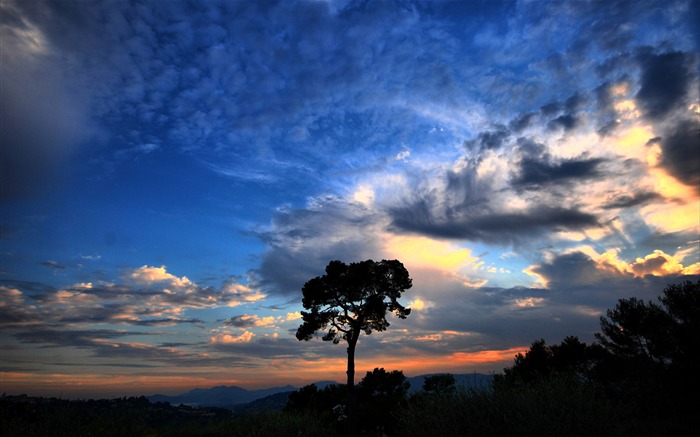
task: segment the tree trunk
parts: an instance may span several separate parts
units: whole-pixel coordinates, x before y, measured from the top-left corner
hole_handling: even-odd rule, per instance
[[[347,356],[348,354],[347,375],[347,387],[352,390],[354,386],[354,380],[355,368],[354,361],[355,353],[355,349],[357,341],[357,338],[349,338],[348,341]]]

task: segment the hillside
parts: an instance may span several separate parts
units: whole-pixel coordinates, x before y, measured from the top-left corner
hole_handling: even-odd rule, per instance
[[[180,405],[229,408],[238,411],[259,411],[273,409],[281,409],[284,405],[289,394],[299,388],[289,385],[250,391],[238,386],[218,386],[207,389],[198,388],[179,395],[171,396],[157,394],[146,398],[152,403],[161,402],[167,402],[173,405]],[[480,388],[487,387],[492,379],[492,375],[474,373],[470,374],[459,374],[453,375],[458,386]],[[413,393],[421,390],[425,378],[433,374],[429,374],[406,378],[410,385],[409,393]],[[319,389],[337,383],[333,381],[320,381],[314,383]]]

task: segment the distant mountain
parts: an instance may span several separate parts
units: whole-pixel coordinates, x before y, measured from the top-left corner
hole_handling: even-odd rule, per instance
[[[296,387],[289,385],[285,386],[251,391],[235,386],[218,386],[207,389],[203,389],[197,388],[183,394],[174,396],[170,396],[158,394],[148,397],[148,400],[153,403],[158,402],[167,402],[173,405],[185,404],[191,406],[221,407],[228,408],[234,407],[235,405],[248,403],[264,397],[283,392],[288,392],[296,390]]]
[[[218,386],[207,389],[194,389],[181,395],[171,396],[156,394],[147,398],[151,402],[167,402],[173,405],[178,405],[182,404],[191,406],[231,408],[237,411],[258,411],[274,409],[280,409],[286,404],[286,400],[291,392],[295,391],[299,388],[289,385],[258,390],[248,390],[235,386]],[[488,387],[492,381],[493,375],[473,373],[474,374],[453,374],[458,386],[481,388]],[[407,380],[410,384],[409,395],[422,389],[425,378],[437,374],[427,374],[414,377],[408,377]],[[339,383],[333,381],[319,381],[314,384],[320,389]]]
[[[489,387],[493,379],[493,374],[488,374],[473,373],[469,374],[451,374],[455,377],[456,386],[462,386],[466,388],[471,388],[480,389]],[[407,377],[407,381],[410,383],[409,394],[411,394],[422,390],[424,380],[428,377],[445,373],[438,373],[434,374],[429,374],[412,377]]]
[[[286,391],[267,396],[253,401],[249,403],[239,404],[233,407],[234,413],[238,415],[244,415],[252,413],[259,413],[267,411],[281,411],[286,405],[290,395],[294,391]]]

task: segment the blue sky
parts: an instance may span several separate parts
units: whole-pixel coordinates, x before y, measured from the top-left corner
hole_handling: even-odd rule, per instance
[[[186,388],[233,384],[250,388],[344,378],[346,348],[318,341],[298,342],[293,334],[300,322],[301,286],[333,260],[400,259],[415,282],[401,301],[414,309],[408,320],[393,320],[387,332],[361,338],[357,351],[358,373],[381,366],[407,373],[499,371],[536,338],[556,344],[569,334],[591,342],[600,317],[622,297],[655,298],[666,285],[700,276],[700,103],[698,5],[691,1],[582,1],[354,2],[350,1],[218,2],[58,2],[1,1],[1,237],[0,372],[3,392],[74,396],[102,396],[182,392]]]

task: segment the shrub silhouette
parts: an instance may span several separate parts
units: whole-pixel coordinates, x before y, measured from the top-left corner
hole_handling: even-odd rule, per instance
[[[422,389],[425,393],[434,394],[449,394],[454,392],[456,388],[456,380],[452,374],[439,374],[437,375],[432,375],[425,378]]]

